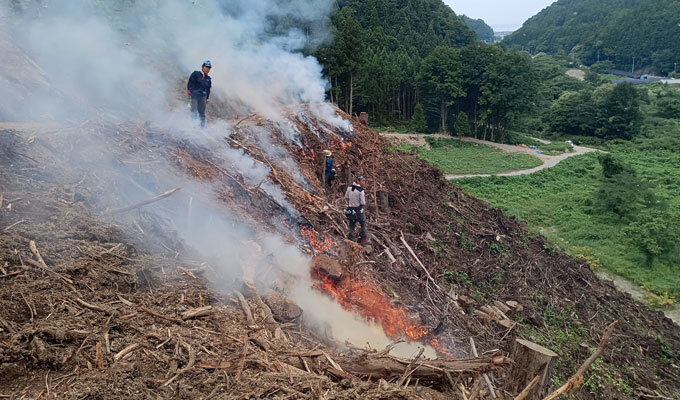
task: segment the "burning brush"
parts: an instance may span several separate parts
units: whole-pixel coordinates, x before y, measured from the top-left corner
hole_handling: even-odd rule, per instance
[[[435,336],[441,329],[442,323],[430,331],[415,320],[405,307],[394,306],[387,296],[373,283],[364,281],[352,280],[337,261],[327,256],[323,255],[315,257],[311,273],[312,277],[316,282],[315,288],[330,295],[346,310],[359,315],[368,322],[374,322],[380,325],[387,336],[394,340],[405,339],[410,342],[428,342],[440,356],[453,357],[446,347]]]

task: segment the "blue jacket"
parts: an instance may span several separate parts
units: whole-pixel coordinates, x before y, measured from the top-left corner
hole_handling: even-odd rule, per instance
[[[330,176],[332,174],[333,166],[333,159],[334,158],[330,157],[326,160],[325,169],[325,174],[326,176]]]
[[[187,88],[193,97],[204,97],[209,98],[211,87],[211,79],[209,75],[205,75],[205,77],[201,71],[194,71],[190,76],[188,81]]]

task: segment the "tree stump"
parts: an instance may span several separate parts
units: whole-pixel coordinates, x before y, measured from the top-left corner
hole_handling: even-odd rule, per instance
[[[344,180],[347,186],[351,185],[353,183],[352,172],[350,167],[349,164],[346,164],[343,170],[344,178]]]
[[[359,120],[360,120],[362,124],[368,126],[368,122],[369,118],[368,114],[365,112],[361,112],[359,116]]]
[[[520,339],[516,339],[513,353],[514,366],[512,372],[513,383],[512,388],[515,393],[521,392],[537,375],[541,377],[539,382],[525,399],[531,400],[544,398],[548,393],[552,378],[554,363],[558,355],[552,351],[535,343]]]
[[[385,213],[389,213],[390,209],[389,202],[389,196],[387,191],[381,190],[377,192],[378,201],[379,205],[380,212],[381,211]]]

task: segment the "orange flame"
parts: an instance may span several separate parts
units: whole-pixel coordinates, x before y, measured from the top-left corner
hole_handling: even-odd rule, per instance
[[[372,283],[361,283],[343,279],[339,282],[335,282],[332,278],[325,276],[317,270],[314,277],[318,279],[317,288],[322,290],[332,295],[344,309],[359,314],[367,320],[379,323],[390,338],[395,339],[405,336],[410,340],[416,341],[424,337],[429,331],[415,322],[408,316],[406,309],[393,306],[385,295]]]
[[[316,280],[315,287],[327,293],[337,300],[340,305],[346,310],[359,315],[366,320],[380,324],[387,335],[393,339],[399,339],[403,337],[410,341],[417,341],[426,340],[442,356],[453,357],[445,345],[435,338],[429,337],[429,331],[410,316],[406,308],[394,306],[388,297],[373,283],[351,280],[346,273],[339,279],[332,278],[318,264],[312,267],[311,275]],[[300,233],[318,253],[328,253],[336,246],[336,242],[328,235],[316,233],[312,228],[302,227]]]
[[[318,234],[310,228],[306,227],[301,227],[300,233],[315,250],[320,253],[328,253],[336,246],[336,242],[328,235],[324,234]]]

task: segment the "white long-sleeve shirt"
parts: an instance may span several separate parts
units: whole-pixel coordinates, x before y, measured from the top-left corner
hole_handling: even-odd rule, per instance
[[[354,183],[348,187],[346,191],[345,197],[348,201],[350,207],[354,207],[365,206],[366,204],[365,196],[365,192],[361,186],[356,183]]]

